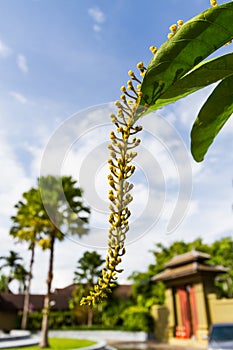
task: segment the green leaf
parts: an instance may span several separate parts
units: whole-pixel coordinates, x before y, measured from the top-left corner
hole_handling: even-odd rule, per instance
[[[171,85],[165,93],[161,95],[150,110],[156,110],[166,105],[174,102],[196,91],[231,75],[233,75],[233,53],[230,53],[204,62],[200,64],[180,79],[176,81],[173,85]]]
[[[159,49],[150,62],[144,78],[142,84],[141,90],[143,94],[140,103],[143,106],[148,105],[153,106],[158,98],[167,91],[169,87],[182,77],[194,67],[208,56],[233,38],[233,1],[225,4],[208,9],[185,23],[172,38],[165,42]]]
[[[233,76],[230,76],[219,83],[207,100],[201,109],[197,118],[193,126],[191,133],[191,151],[193,156],[195,160],[199,162],[203,160],[206,153],[209,147],[213,143],[214,139],[229,118],[233,112]]]

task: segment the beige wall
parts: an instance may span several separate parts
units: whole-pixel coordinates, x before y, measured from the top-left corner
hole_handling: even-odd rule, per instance
[[[151,313],[155,323],[155,327],[154,331],[155,335],[157,341],[165,343],[167,343],[169,338],[168,329],[169,331],[169,311],[167,307],[166,306],[154,305],[151,310]]]
[[[224,322],[232,322],[233,318],[233,299],[217,299],[215,294],[209,294],[208,297],[208,301],[210,309],[210,311],[211,323]]]
[[[208,323],[207,310],[205,297],[205,293],[204,288],[202,283],[201,282],[194,285],[196,300],[197,310],[198,326],[197,335],[197,339],[201,341],[204,337],[208,335],[209,324]]]

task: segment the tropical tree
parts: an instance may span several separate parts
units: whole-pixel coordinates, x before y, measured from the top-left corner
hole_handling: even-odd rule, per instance
[[[29,274],[28,272],[23,265],[18,265],[15,270],[14,277],[14,279],[18,281],[19,285],[18,289],[18,293],[22,293],[21,294],[25,293],[26,289],[26,285],[27,277]]]
[[[73,295],[73,305],[79,305],[81,299],[84,295],[88,291],[92,288],[97,281],[98,277],[101,272],[101,267],[105,260],[101,258],[101,256],[95,251],[92,252],[86,251],[80,259],[78,260],[76,269],[74,273],[75,277],[74,278],[74,282],[77,283],[76,288]],[[87,314],[88,318],[87,322],[88,326],[91,326],[93,322],[93,309],[87,306]]]
[[[76,266],[76,270],[74,273],[75,277],[74,278],[74,282],[80,283],[84,283],[90,286],[93,286],[97,279],[99,274],[101,271],[101,267],[105,260],[101,258],[101,255],[100,255],[95,251],[92,252],[86,251],[83,255],[78,261],[77,268]]]
[[[41,197],[38,189],[33,188],[26,192],[22,194],[22,199],[14,206],[17,210],[16,215],[12,217],[13,225],[10,231],[10,235],[11,235],[19,242],[26,242],[31,253],[30,261],[29,266],[29,271],[26,277],[27,279],[25,289],[25,293],[22,319],[21,328],[26,330],[27,326],[27,321],[29,308],[30,296],[30,290],[31,282],[33,275],[33,266],[34,262],[35,250],[36,243],[40,240],[43,227],[45,223],[44,212],[42,209],[41,201]]]
[[[9,291],[8,280],[7,276],[3,274],[1,274],[0,279],[0,293],[7,292]]]
[[[39,185],[38,189],[41,193],[41,211],[43,212],[42,217],[45,220],[42,227],[43,235],[40,240],[39,243],[42,249],[49,249],[50,253],[49,260],[49,265],[47,281],[47,291],[44,299],[44,303],[42,325],[42,336],[40,344],[41,348],[49,347],[48,336],[48,324],[50,300],[51,288],[53,277],[53,266],[55,242],[57,240],[62,241],[65,237],[65,232],[68,234],[82,236],[88,233],[87,223],[90,211],[89,207],[85,206],[82,199],[82,190],[77,186],[77,182],[71,177],[65,176],[61,177],[49,176],[39,178]]]
[[[150,307],[156,304],[158,305],[162,305],[164,303],[165,299],[165,287],[163,283],[162,282],[154,283],[151,280],[154,274],[148,268],[148,272],[133,272],[133,274],[128,279],[133,281],[132,286],[132,297],[134,301],[138,306],[142,306],[147,308],[150,309]]]
[[[216,277],[215,283],[219,297],[233,298],[233,238],[229,236],[230,237],[224,237],[221,239],[214,242],[211,246],[210,252],[211,256],[210,263],[216,265],[222,265],[228,268],[228,272]]]
[[[18,267],[22,264],[19,264],[19,261],[22,261],[22,257],[20,257],[19,253],[12,250],[10,250],[8,256],[1,256],[0,259],[4,261],[4,263],[0,266],[0,270],[8,270],[7,277],[7,282],[8,288],[9,290],[9,285],[15,278],[16,271]]]

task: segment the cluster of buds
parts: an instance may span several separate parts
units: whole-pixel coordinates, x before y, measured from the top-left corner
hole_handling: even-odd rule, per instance
[[[106,258],[106,262],[105,267],[102,271],[102,276],[98,278],[98,282],[88,296],[81,300],[81,305],[92,305],[100,302],[103,298],[107,297],[112,288],[116,286],[117,274],[124,271],[117,266],[121,263],[122,257],[125,253],[125,243],[126,235],[129,229],[129,224],[128,220],[131,214],[128,206],[133,199],[130,193],[134,185],[128,181],[136,169],[132,162],[137,154],[134,150],[140,143],[140,139],[134,136],[143,128],[139,126],[134,126],[136,119],[136,112],[142,95],[141,90],[141,82],[131,69],[128,73],[131,79],[127,83],[127,88],[124,86],[121,87],[121,100],[116,100],[115,105],[117,108],[117,114],[111,114],[110,117],[115,126],[115,131],[110,132],[110,137],[111,143],[108,147],[110,151],[109,167],[110,171],[108,178],[110,187],[109,194],[110,205],[109,207],[110,211],[109,220],[110,226],[108,234],[108,254]],[[145,73],[146,69],[143,63],[139,62],[137,66],[142,77]]]
[[[168,39],[172,38],[177,31],[183,24],[184,23],[183,20],[179,20],[178,19],[177,24],[174,24],[169,27],[170,32],[167,37],[168,37]]]

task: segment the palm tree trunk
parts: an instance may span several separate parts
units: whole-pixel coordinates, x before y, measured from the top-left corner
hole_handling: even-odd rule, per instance
[[[53,269],[54,251],[55,235],[55,231],[54,229],[51,233],[50,257],[49,264],[48,277],[46,283],[47,281],[47,292],[44,299],[43,316],[42,320],[41,333],[41,341],[39,345],[40,348],[45,348],[50,347],[48,339],[48,333],[49,313],[50,302],[51,288],[53,276]]]
[[[93,319],[94,313],[92,307],[88,307],[87,315],[88,317],[87,323],[88,327],[91,327],[93,323]]]
[[[24,301],[23,314],[22,318],[21,329],[26,330],[27,328],[27,322],[29,309],[30,293],[30,289],[32,277],[32,272],[34,260],[35,250],[35,243],[32,243],[31,248],[31,256],[29,269],[28,280],[25,292]]]

